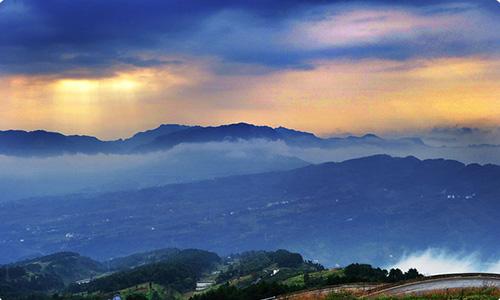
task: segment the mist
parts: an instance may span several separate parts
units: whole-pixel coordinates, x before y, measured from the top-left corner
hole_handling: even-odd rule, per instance
[[[405,255],[396,263],[388,268],[398,268],[402,270],[407,270],[410,268],[417,268],[419,272],[425,275],[432,275],[456,273],[475,273],[479,272],[492,273],[500,273],[500,258],[486,260],[478,253],[470,253],[454,252],[442,249],[430,248],[423,251]]]
[[[500,164],[500,147],[487,146],[483,147],[441,147],[415,146],[400,148],[391,148],[366,145],[354,146],[338,148],[293,148],[287,149],[288,155],[295,156],[301,159],[314,163],[320,163],[330,161],[335,161],[337,162],[360,157],[379,154],[386,154],[397,157],[415,156],[420,159],[450,159],[459,161],[468,164],[474,163],[483,164]]]
[[[435,127],[430,130],[412,132],[398,133],[387,133],[386,136],[396,137],[413,136],[417,136],[423,140],[428,145],[438,147],[446,146],[447,147],[463,147],[473,145],[500,145],[500,127],[466,127],[455,126],[451,127]]]
[[[345,144],[333,147],[314,147],[292,146],[283,141],[274,141],[256,139],[250,140],[180,144],[168,150],[143,154],[128,154],[66,155],[51,157],[22,157],[0,156],[0,202],[31,197],[72,193],[94,193],[110,191],[137,189],[154,186],[208,179],[226,176],[285,170],[306,166],[311,163],[338,162],[354,158],[378,154],[387,154],[400,157],[412,155],[420,159],[445,158],[458,160],[464,163],[500,164],[500,147],[441,146],[437,147],[433,146],[414,144],[397,147],[386,144]],[[484,134],[475,131],[465,134]]]
[[[261,141],[243,142],[232,143],[227,142],[217,143],[191,144],[181,144],[167,151],[144,154],[124,155],[114,154],[82,155],[67,155],[43,158],[28,158],[5,156],[0,156],[0,201],[6,201],[30,197],[71,193],[89,193],[122,190],[138,189],[146,187],[193,181],[232,175],[256,173],[271,171],[292,169],[308,165],[308,163],[297,158],[280,155],[287,151],[279,151],[280,146]]]
[[[306,166],[310,163],[320,163],[332,161],[338,162],[354,158],[378,154],[387,154],[401,157],[412,155],[420,159],[439,158],[454,159],[465,163],[500,164],[500,147],[432,147],[421,145],[398,147],[391,147],[372,145],[357,145],[328,148],[291,146],[282,141],[257,140],[248,140],[184,144],[177,145],[171,149],[152,153],[125,155],[121,154],[73,155],[39,158],[0,156],[0,201],[6,201],[39,196],[73,193],[94,193],[110,191],[137,189],[174,183],[180,183],[226,176],[285,170]]]

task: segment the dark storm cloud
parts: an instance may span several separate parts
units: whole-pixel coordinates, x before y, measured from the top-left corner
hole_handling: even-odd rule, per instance
[[[460,54],[477,53],[479,47],[484,51],[490,51],[498,46],[498,40],[471,46],[467,40],[439,41],[443,47],[433,47],[427,51],[416,51],[414,45],[392,41],[374,45],[352,45],[322,49],[305,49],[289,47],[277,41],[289,28],[294,21],[323,18],[322,12],[326,7],[337,6],[375,7],[390,5],[405,9],[418,9],[427,14],[447,14],[462,8],[444,6],[457,1],[299,1],[191,1],[187,0],[171,1],[151,0],[147,1],[129,0],[48,0],[5,0],[0,6],[0,73],[48,74],[77,72],[98,76],[111,72],[119,65],[145,67],[182,62],[169,58],[181,55],[213,56],[224,62],[262,65],[271,68],[311,68],[309,60],[317,58],[346,57],[387,57],[402,59],[417,55],[438,55],[444,52]],[[486,14],[498,14],[499,7],[495,0],[468,1]],[[425,11],[426,6],[435,9]]]

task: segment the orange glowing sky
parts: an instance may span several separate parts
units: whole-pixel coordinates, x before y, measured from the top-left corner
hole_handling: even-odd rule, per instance
[[[221,43],[206,52],[173,51],[163,53],[141,49],[138,55],[144,60],[182,61],[182,63],[130,64],[119,62],[110,63],[97,72],[94,66],[72,65],[60,71],[40,72],[16,70],[17,65],[0,64],[8,72],[0,72],[0,129],[45,129],[71,134],[89,134],[105,139],[125,137],[137,131],[155,127],[162,123],[175,123],[209,125],[239,122],[288,127],[314,132],[318,134],[406,132],[429,129],[435,126],[500,126],[500,56],[497,51],[498,35],[482,30],[482,20],[493,22],[480,8],[461,7],[465,12],[436,15],[420,8],[335,7],[321,19],[289,18],[286,25],[268,30],[241,11],[224,10],[208,16],[197,36],[209,35],[223,24],[247,20],[230,33],[235,45]],[[284,47],[297,56],[297,65],[276,65],[268,62],[229,60],[228,47],[245,54],[245,43],[255,43],[249,51],[266,55],[281,55],[267,52],[265,39],[276,41],[273,47]],[[429,51],[432,55],[405,48],[397,48],[403,55],[388,55],[378,45],[422,46],[422,52]],[[449,38],[466,39],[475,51],[446,50],[451,46],[461,47]],[[454,37],[450,35],[450,30],[459,23],[470,28]],[[421,44],[429,36],[442,45]],[[62,53],[62,62],[73,59],[74,54]],[[489,45],[488,51],[481,51],[483,45]]]
[[[269,74],[228,76],[211,74],[207,65],[201,62],[190,66],[129,70],[108,78],[84,79],[15,76],[2,79],[0,97],[7,100],[3,106],[0,127],[35,129],[40,127],[55,130],[63,128],[65,132],[93,134],[105,138],[114,138],[129,135],[138,130],[153,127],[164,122],[208,125],[244,121],[253,123],[304,129],[322,134],[345,132],[378,132],[427,128],[436,124],[468,124],[491,125],[500,124],[500,62],[474,57],[407,61],[403,62],[386,60],[359,60],[317,61],[313,70],[288,70]]]

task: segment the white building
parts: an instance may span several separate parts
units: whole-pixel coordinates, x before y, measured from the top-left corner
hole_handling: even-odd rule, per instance
[[[211,281],[207,281],[205,282],[197,282],[196,285],[196,291],[202,291],[207,289],[215,284],[215,282]]]

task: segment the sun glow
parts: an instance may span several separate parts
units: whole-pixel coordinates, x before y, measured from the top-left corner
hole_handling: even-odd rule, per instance
[[[60,92],[69,93],[78,93],[82,94],[100,92],[100,93],[117,92],[132,92],[140,88],[141,84],[132,78],[130,78],[127,76],[119,76],[119,77],[100,79],[63,79],[56,82],[55,87],[56,91]]]
[[[76,79],[78,80],[72,79],[64,79],[57,82],[57,89],[67,92],[84,93],[95,91],[98,87],[99,89],[99,82],[95,80],[84,80]]]
[[[107,138],[116,138],[166,121],[207,125],[217,123],[245,122],[291,127],[326,135],[335,132],[350,132],[355,133],[392,131],[396,128],[412,130],[438,124],[451,125],[455,124],[494,125],[499,123],[500,108],[498,83],[500,60],[477,57],[401,61],[365,59],[356,61],[343,59],[312,62],[316,68],[308,70],[288,70],[264,74],[231,76],[211,73],[212,63],[204,62],[172,68],[133,69],[105,78],[62,78],[17,76],[0,80],[0,99],[24,99],[2,103],[10,118],[1,118],[0,126],[7,127],[11,126],[37,129],[42,123],[44,128],[65,128],[67,132],[85,132]],[[135,119],[136,123],[121,122],[124,119]],[[121,123],[122,129],[114,129]]]
[[[109,87],[116,90],[123,91],[131,91],[136,89],[139,87],[139,83],[133,80],[129,79],[118,79],[114,80],[109,81]]]

